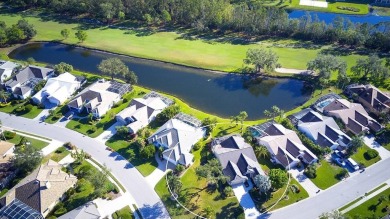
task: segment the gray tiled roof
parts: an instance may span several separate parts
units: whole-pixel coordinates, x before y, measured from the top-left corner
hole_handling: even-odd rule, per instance
[[[100,214],[97,209],[95,204],[91,202],[89,202],[85,204],[81,206],[80,206],[73,210],[69,212],[64,215],[61,216],[57,219],[96,219],[100,218]]]
[[[15,75],[12,79],[6,82],[6,85],[12,86],[18,83],[22,84],[26,82],[32,78],[43,79],[53,72],[53,69],[46,68],[42,67],[34,66],[28,66]]]

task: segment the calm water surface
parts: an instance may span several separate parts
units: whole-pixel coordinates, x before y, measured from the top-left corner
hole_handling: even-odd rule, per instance
[[[9,56],[15,59],[24,60],[31,57],[40,62],[54,64],[65,62],[73,65],[75,69],[88,72],[98,73],[97,65],[104,59],[113,57],[117,57],[123,60],[138,76],[140,85],[157,91],[160,91],[174,95],[180,98],[192,106],[206,112],[224,117],[236,115],[241,111],[246,111],[249,115],[248,119],[258,119],[264,117],[263,111],[276,105],[285,110],[289,110],[303,103],[309,98],[310,94],[304,87],[304,82],[293,79],[265,79],[257,83],[247,83],[248,79],[245,76],[233,74],[222,74],[153,61],[146,60],[111,54],[64,45],[53,43],[34,43],[19,48],[13,51]]]
[[[320,21],[325,21],[325,23],[331,23],[337,16],[342,17],[350,20],[354,23],[364,23],[377,24],[381,22],[390,22],[390,16],[381,16],[375,15],[375,13],[364,15],[351,15],[332,13],[321,12],[298,10],[294,10],[289,13],[289,18],[293,19],[294,18],[298,19],[308,13],[312,16],[312,20],[314,17],[314,15],[317,15]]]

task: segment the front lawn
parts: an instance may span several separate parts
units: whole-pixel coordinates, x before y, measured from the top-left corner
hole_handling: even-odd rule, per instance
[[[58,162],[68,155],[69,154],[71,153],[64,147],[62,146],[60,147],[53,152],[48,155],[45,157],[44,158],[42,162],[43,163],[47,162],[50,159],[55,161]]]
[[[116,121],[114,116],[127,107],[129,103],[133,98],[141,96],[139,93],[140,90],[135,87],[134,86],[132,91],[124,95],[123,98],[128,100],[127,102],[123,102],[123,100],[119,101],[116,105],[116,107],[114,107],[107,112],[96,124],[96,131],[91,130],[92,125],[87,117],[83,118],[75,118],[68,122],[66,126],[66,128],[79,132],[90,137],[94,138],[98,136],[103,133],[103,131],[107,129],[113,125]]]
[[[113,213],[112,216],[113,219],[132,219],[134,218],[133,213],[130,208],[131,207],[127,206]]]
[[[368,200],[362,204],[346,213],[349,216],[355,218],[359,217],[360,218],[381,218],[387,215],[388,215],[390,209],[389,208],[390,203],[389,199],[390,195],[390,188],[388,188],[388,189]]]
[[[39,109],[37,106],[29,104],[26,100],[13,100],[7,103],[8,104],[2,103],[0,105],[0,111],[5,113],[9,113],[13,114],[17,116],[21,116],[27,118],[32,119],[39,115],[42,111],[44,109]],[[26,110],[22,111],[18,111],[18,108],[23,108],[27,105],[31,105],[32,109],[28,111]]]
[[[49,145],[49,143],[47,142],[35,139],[36,138],[24,137],[28,140],[27,141],[31,142],[31,145],[39,150],[40,150]],[[6,140],[14,144],[18,144],[23,136],[16,134],[14,138],[10,139]]]
[[[357,162],[357,163],[362,164],[366,167],[370,166],[381,160],[380,156],[379,155],[375,158],[371,159],[367,159],[367,157],[365,154],[370,148],[366,145],[362,146],[364,147],[359,148],[357,152],[350,157]]]
[[[93,183],[89,180],[88,175],[96,174],[98,170],[95,167],[85,160],[81,163],[71,163],[71,170],[73,170],[73,174],[77,176],[78,180],[75,187],[70,189],[66,192],[67,196],[64,201],[60,202],[54,207],[52,212],[48,215],[53,215],[57,217],[62,215],[84,204],[97,198],[95,194],[95,189]],[[119,191],[117,187],[108,180],[105,187],[106,188],[105,193],[103,196],[107,196],[108,193],[112,191]]]
[[[195,162],[185,173],[181,178],[182,186],[182,190],[179,199],[184,205],[192,211],[203,216],[203,212],[206,207],[211,207],[215,212],[216,218],[244,218],[243,211],[236,197],[234,196],[230,197],[226,197],[217,189],[210,189],[207,185],[206,179],[199,179],[195,172],[196,166],[197,168],[200,164],[201,155],[203,159],[210,159],[214,156],[204,147],[194,152]],[[171,200],[169,192],[167,188],[165,177],[158,182],[155,188],[156,191],[164,203],[172,218],[185,219],[194,218],[194,216],[179,206],[178,207],[176,202]]]
[[[317,177],[313,179],[311,179],[314,184],[319,188],[322,189],[326,189],[339,182],[340,181],[337,177],[337,176],[343,168],[340,167],[336,165],[325,160],[322,160],[317,168]]]
[[[290,181],[289,185],[286,185],[280,189],[272,193],[271,192],[271,197],[266,201],[264,202],[260,196],[260,195],[257,189],[251,189],[250,194],[258,209],[258,210],[265,209],[268,211],[272,211],[289,205],[302,200],[310,196],[308,194],[307,192],[295,179],[291,177],[291,181]],[[298,191],[291,187],[299,188],[299,193]],[[287,187],[288,187],[286,193],[284,193]],[[280,197],[282,199],[279,201]]]
[[[142,158],[140,155],[137,145],[136,146],[134,142],[127,141],[117,135],[113,135],[106,143],[106,145],[111,148],[117,152],[122,156],[128,160],[131,164],[135,166],[140,173],[144,176],[148,176],[150,174],[155,170],[158,165],[157,161],[156,161],[154,155],[152,158],[146,159]],[[132,156],[133,152],[135,156]]]

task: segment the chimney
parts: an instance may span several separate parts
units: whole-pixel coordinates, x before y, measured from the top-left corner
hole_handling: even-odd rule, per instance
[[[50,189],[51,187],[51,185],[49,181],[48,180],[45,184],[46,189]]]

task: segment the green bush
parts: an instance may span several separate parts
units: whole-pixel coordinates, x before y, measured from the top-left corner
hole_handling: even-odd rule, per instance
[[[340,171],[336,176],[337,178],[341,180],[342,179],[348,176],[348,171],[344,168],[340,170]]]
[[[370,160],[379,156],[379,154],[376,150],[372,149],[367,150],[364,154],[364,156],[366,160]]]
[[[3,134],[6,139],[13,139],[16,135],[16,133],[11,131],[4,131]]]
[[[176,169],[177,172],[180,173],[185,170],[185,167],[183,165],[179,164],[178,164],[175,169]]]
[[[232,187],[228,186],[227,185],[223,191],[223,192],[226,197],[230,197],[235,195],[234,194]]]
[[[127,98],[123,98],[123,101],[121,102],[126,103],[129,101]]]
[[[67,209],[63,207],[58,209],[54,212],[55,217],[56,216],[60,216],[66,213],[67,211]]]
[[[18,107],[14,110],[16,113],[24,113],[26,110],[25,106],[20,106]]]
[[[316,173],[316,166],[314,165],[310,165],[305,169],[304,174],[309,178],[316,178],[317,174]]]
[[[201,148],[201,144],[202,143],[198,142],[193,146],[193,150],[196,151],[200,149]]]

